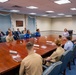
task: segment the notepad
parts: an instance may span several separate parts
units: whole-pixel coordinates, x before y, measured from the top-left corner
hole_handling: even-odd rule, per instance
[[[41,48],[46,49],[44,48],[48,48],[45,46],[41,46]]]
[[[21,58],[20,55],[13,55],[12,57],[14,61],[19,62],[23,60]]]
[[[12,54],[17,54],[17,51],[12,50],[8,51]]]
[[[54,42],[50,45],[56,45]]]
[[[34,45],[34,46],[39,47],[39,45],[35,44]]]
[[[52,43],[52,41],[45,41],[48,43]]]

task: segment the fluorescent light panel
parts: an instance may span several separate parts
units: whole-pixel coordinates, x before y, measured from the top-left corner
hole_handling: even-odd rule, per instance
[[[45,11],[48,13],[54,13],[54,11]]]
[[[68,0],[56,0],[58,1],[54,1],[54,3],[59,4],[63,4],[72,3]]]
[[[10,10],[10,12],[19,12],[19,10]]]
[[[25,8],[32,9],[38,9],[38,7],[33,6],[29,6]]]
[[[9,0],[0,0],[1,3],[7,2]]]
[[[30,13],[28,14],[35,15],[36,15],[36,13]]]
[[[70,8],[70,10],[76,10],[76,8]]]
[[[65,15],[65,17],[72,17],[72,15]]]
[[[52,18],[56,18],[58,16],[51,16]]]
[[[57,14],[60,15],[61,16],[62,15],[66,15],[62,13]]]
[[[49,16],[47,15],[41,15],[44,16]]]

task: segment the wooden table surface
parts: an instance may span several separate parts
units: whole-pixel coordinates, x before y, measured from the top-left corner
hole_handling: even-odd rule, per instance
[[[0,43],[0,74],[2,74],[10,70],[15,68],[16,67],[20,65],[20,62],[17,62],[13,60],[11,54],[8,52],[11,50],[17,51],[19,55],[20,55],[22,59],[27,56],[28,52],[27,54],[26,45],[26,44],[28,41],[35,42],[33,43],[39,45],[39,47],[35,46],[34,49],[35,51],[36,49],[36,53],[40,54],[41,56],[49,52],[50,51],[54,50],[55,48],[56,50],[56,45],[54,45],[46,43],[46,41],[50,41],[54,42],[56,38],[57,40],[58,36],[52,35],[48,35],[50,36],[44,36],[37,38],[32,38],[28,40],[19,40],[9,43],[4,42],[6,43]],[[62,40],[63,45],[66,41],[67,40]],[[45,46],[47,48],[42,48],[42,46]]]

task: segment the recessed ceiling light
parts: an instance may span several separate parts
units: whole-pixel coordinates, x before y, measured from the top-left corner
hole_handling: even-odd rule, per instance
[[[58,15],[65,15],[63,13],[59,13]]]
[[[64,4],[71,3],[71,1],[67,0],[58,0],[56,1],[53,2],[59,4]]]
[[[58,17],[56,16],[50,16],[53,18]]]
[[[41,15],[44,16],[49,16],[47,15]]]
[[[65,17],[72,17],[72,15],[65,15]]]
[[[76,8],[70,8],[70,10],[76,10]]]
[[[9,0],[0,0],[1,3],[7,2]]]
[[[45,11],[48,13],[54,13],[54,11]]]
[[[33,6],[29,6],[25,8],[32,9],[38,9],[38,7]]]
[[[30,13],[28,14],[35,15],[36,15],[36,13]]]
[[[19,10],[10,10],[10,12],[19,12]]]

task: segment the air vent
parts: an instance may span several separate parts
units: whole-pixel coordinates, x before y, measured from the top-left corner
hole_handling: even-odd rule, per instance
[[[21,6],[15,5],[11,7],[15,8],[23,8]]]

